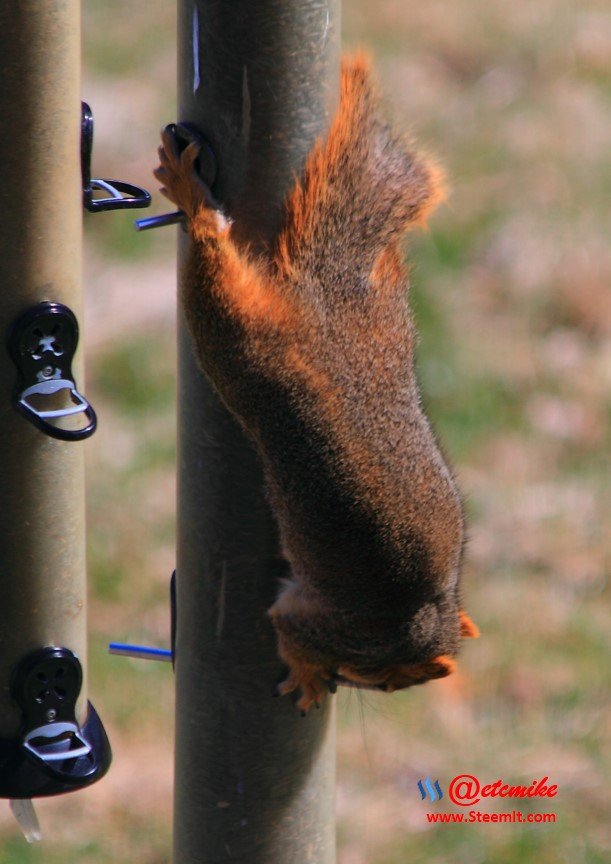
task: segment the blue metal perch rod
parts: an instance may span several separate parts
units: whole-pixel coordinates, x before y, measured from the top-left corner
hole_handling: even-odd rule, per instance
[[[172,650],[146,646],[133,645],[124,643],[113,643],[109,644],[108,649],[110,654],[132,657],[138,659],[156,660],[166,662],[172,662]]]

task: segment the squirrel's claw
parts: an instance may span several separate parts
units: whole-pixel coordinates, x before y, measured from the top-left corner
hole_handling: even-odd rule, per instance
[[[181,149],[178,137],[176,133],[176,124],[171,123],[162,128],[160,133],[163,145],[163,148],[173,161],[177,162],[180,157]]]
[[[285,695],[299,690],[300,694],[296,704],[298,709],[305,713],[313,706],[319,708],[327,692],[331,690],[332,683],[327,672],[321,668],[310,664],[302,664],[297,668],[291,667],[288,677],[277,685],[274,695]]]
[[[162,186],[161,193],[183,210],[189,219],[193,219],[200,206],[217,210],[219,206],[212,196],[208,187],[199,174],[195,163],[200,153],[201,145],[199,141],[192,141],[182,148],[174,124],[162,128],[161,135],[162,144],[158,149],[160,165],[152,172]]]

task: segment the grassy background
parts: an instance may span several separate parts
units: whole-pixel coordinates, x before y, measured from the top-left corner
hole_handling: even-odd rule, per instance
[[[470,526],[464,578],[467,608],[482,629],[482,639],[465,647],[457,675],[390,698],[339,694],[339,864],[598,862],[609,861],[609,592],[604,528],[610,513],[604,456],[609,453],[607,396],[611,379],[611,305],[606,294],[611,268],[607,238],[611,173],[608,159],[611,23],[607,5],[595,0],[482,0],[406,2],[353,0],[344,4],[344,42],[371,47],[390,113],[446,165],[453,189],[449,204],[434,218],[429,232],[411,238],[412,297],[421,337],[418,362],[425,400],[466,495]],[[103,422],[87,446],[91,647],[90,692],[108,728],[116,758],[109,776],[92,790],[37,805],[46,838],[43,845],[28,847],[3,806],[0,813],[0,863],[159,864],[170,860],[173,684],[170,669],[106,656],[104,647],[111,638],[168,644],[167,581],[174,564],[174,231],[138,236],[131,229],[132,214],[102,214],[86,218],[86,321],[89,392]],[[160,125],[174,118],[174,4],[165,0],[84,0],[84,93],[97,118],[93,171],[155,187],[150,175]],[[446,783],[461,771],[521,783],[547,774],[560,788],[555,826],[427,826],[416,783],[427,774]]]

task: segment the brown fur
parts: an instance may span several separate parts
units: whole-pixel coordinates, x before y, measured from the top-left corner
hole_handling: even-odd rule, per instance
[[[405,147],[381,119],[366,59],[361,55],[343,62],[339,109],[326,138],[315,145],[285,206],[284,226],[271,253],[254,259],[233,239],[233,231],[192,166],[198,150],[193,144],[180,155],[172,135],[164,133],[157,175],[167,196],[185,211],[193,243],[183,283],[183,302],[200,364],[225,402],[254,441],[263,462],[269,498],[279,526],[283,552],[292,571],[270,612],[278,637],[279,653],[291,670],[280,691],[301,690],[300,708],[321,700],[327,682],[336,675],[390,691],[451,674],[461,638],[476,635],[477,629],[459,609],[457,591],[464,526],[459,495],[422,410],[413,367],[414,331],[406,299],[407,279],[398,244],[405,231],[424,220],[444,195],[440,171]]]

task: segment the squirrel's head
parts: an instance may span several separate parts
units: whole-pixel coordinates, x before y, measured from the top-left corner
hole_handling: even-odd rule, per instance
[[[421,661],[404,663],[398,662],[389,662],[376,665],[343,665],[338,668],[336,678],[339,683],[344,682],[363,687],[377,689],[390,693],[405,688],[450,675],[455,669],[455,661],[451,655],[439,654]],[[462,609],[458,614],[459,635],[463,638],[475,638],[479,636],[479,629]]]

